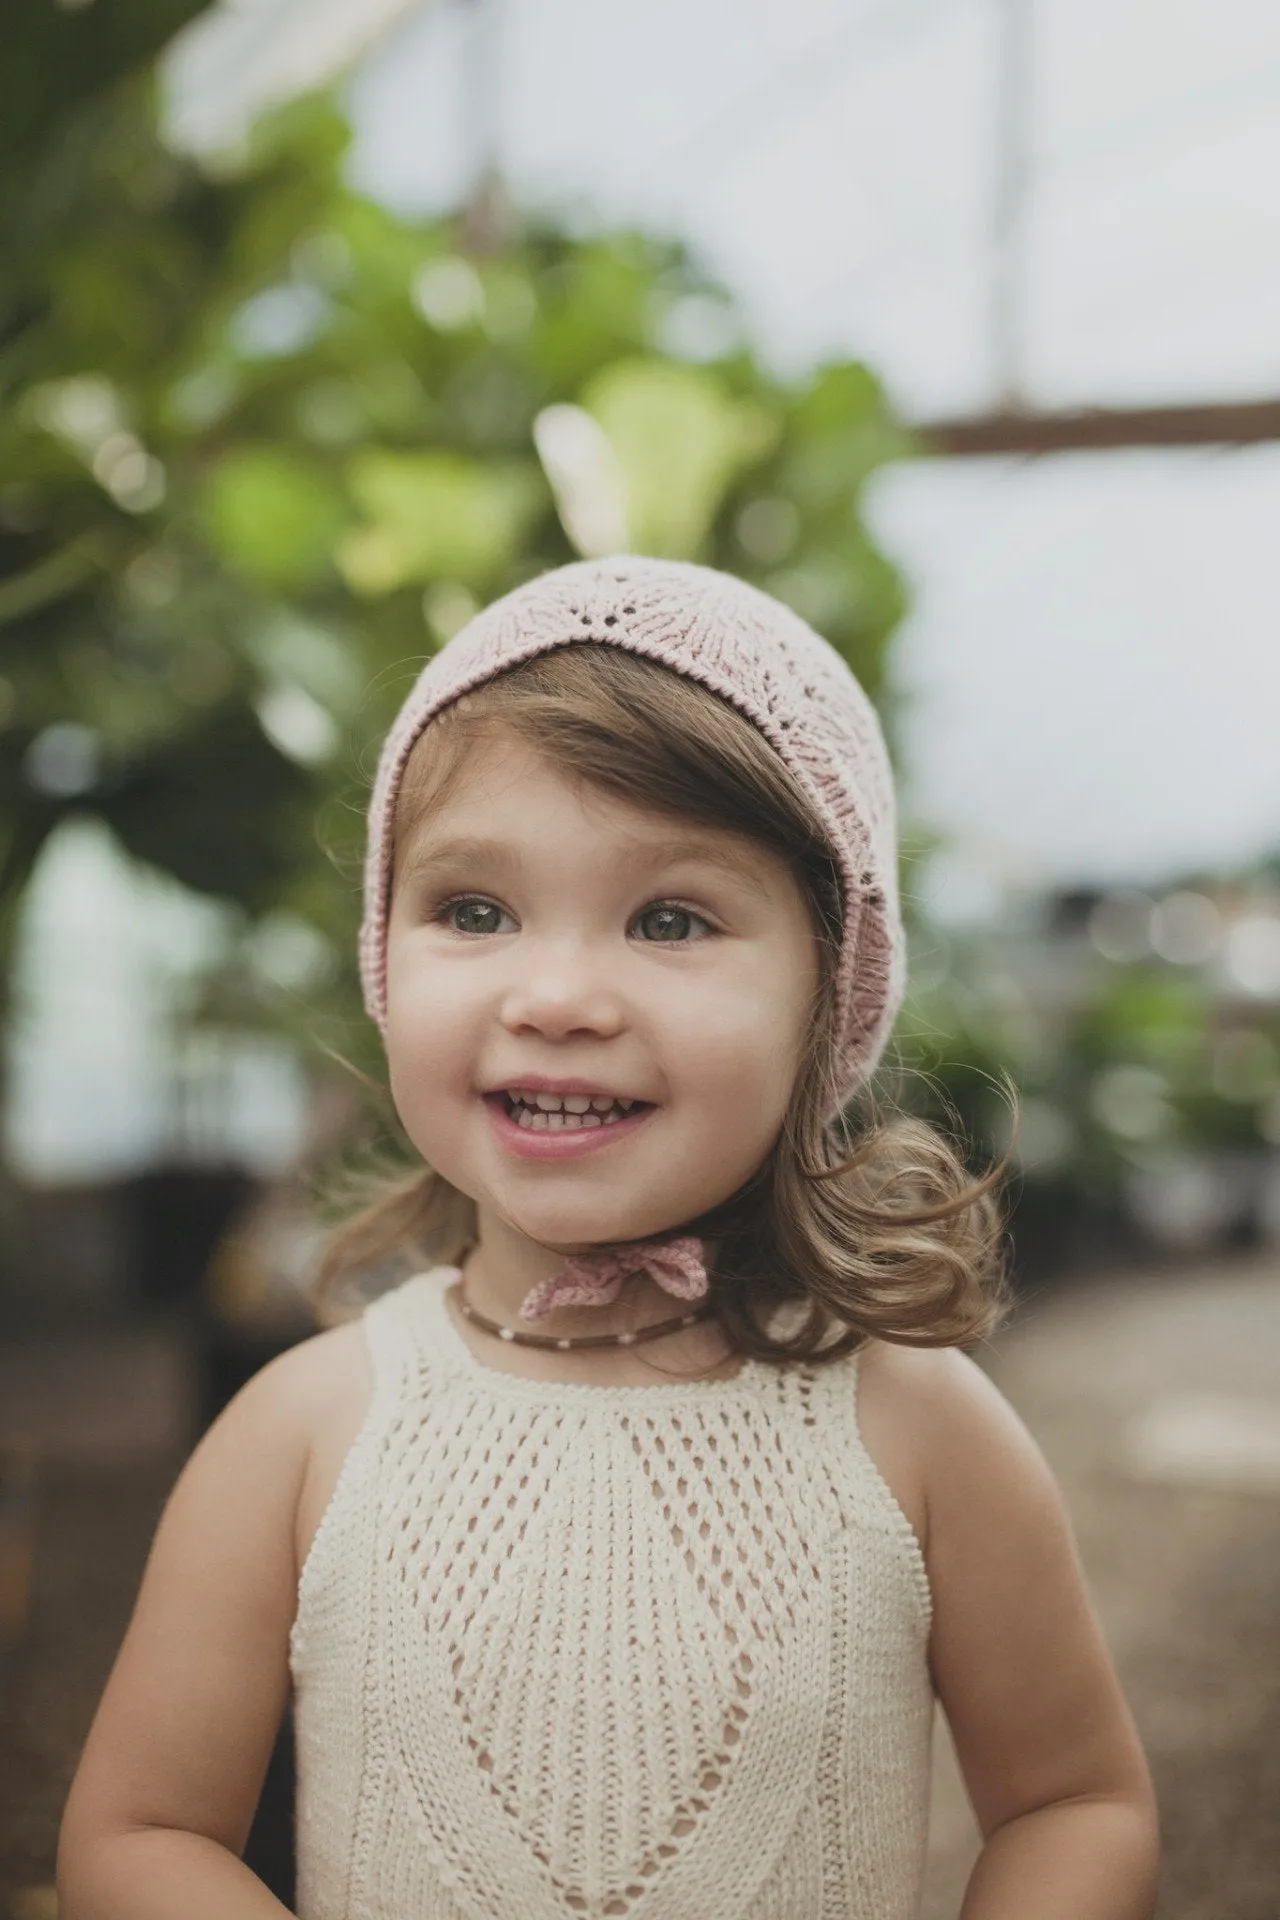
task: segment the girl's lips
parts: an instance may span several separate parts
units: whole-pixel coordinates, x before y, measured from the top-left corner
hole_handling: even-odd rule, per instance
[[[621,1137],[631,1135],[657,1109],[651,1105],[633,1111],[621,1119],[597,1126],[554,1131],[520,1126],[508,1113],[504,1093],[482,1095],[498,1138],[502,1145],[514,1152],[533,1159],[559,1159],[596,1151]]]

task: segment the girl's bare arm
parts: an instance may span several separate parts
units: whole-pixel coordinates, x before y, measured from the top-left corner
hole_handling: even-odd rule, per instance
[[[926,1555],[935,1604],[929,1662],[985,1844],[965,1894],[961,1920],[1144,1920],[1154,1913],[1159,1867],[1158,1822],[1153,1790],[1141,1746],[1088,1595],[1072,1530],[1053,1474],[1019,1417],[976,1364],[957,1350],[899,1351],[896,1362],[916,1408],[927,1511]]]
[[[290,1685],[286,1653],[296,1600],[294,1521],[307,1455],[320,1337],[277,1358],[245,1386],[201,1440],[176,1483],[159,1524],[134,1612],[88,1737],[63,1815],[56,1881],[64,1920],[279,1920],[287,1911],[240,1860]]]

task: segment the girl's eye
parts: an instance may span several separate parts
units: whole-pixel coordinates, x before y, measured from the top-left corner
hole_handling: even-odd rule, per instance
[[[502,910],[494,903],[479,897],[454,897],[442,903],[430,916],[434,923],[447,923],[451,931],[474,935],[496,932],[497,928],[492,923],[491,916],[502,917]],[[466,915],[461,924],[454,916]]]
[[[504,911],[493,902],[478,896],[459,896],[442,902],[430,915],[431,922],[446,925],[452,932],[475,936],[497,933]],[[695,922],[707,929],[710,923],[701,915],[677,903],[655,902],[642,911],[636,922],[637,926],[649,925],[653,932],[644,944],[688,944],[689,922]]]
[[[636,925],[654,921],[658,929],[653,940],[645,943],[682,944],[686,941],[685,927],[688,922],[694,921],[706,928],[709,924],[701,915],[676,903],[659,903],[648,906],[638,918]]]

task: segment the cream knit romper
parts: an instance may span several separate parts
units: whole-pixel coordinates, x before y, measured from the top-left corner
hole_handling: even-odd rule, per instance
[[[540,1920],[618,1915],[635,1920],[914,1920],[926,1838],[933,1698],[925,1659],[931,1596],[917,1537],[861,1442],[856,1415],[857,1354],[823,1368],[745,1360],[736,1378],[627,1388],[546,1382],[506,1374],[479,1361],[455,1327],[442,1296],[458,1271],[444,1266],[405,1282],[364,1310],[375,1392],[303,1567],[290,1649],[298,1757],[298,1915],[304,1920]]]

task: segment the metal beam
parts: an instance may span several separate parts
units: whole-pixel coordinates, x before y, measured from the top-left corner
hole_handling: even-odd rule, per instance
[[[1013,412],[1025,405],[1026,275],[1033,140],[1033,0],[1000,0],[997,9],[998,52],[996,82],[995,169],[990,258],[989,323],[993,370],[1002,408]]]
[[[1280,442],[1280,399],[1143,408],[1092,409],[1055,413],[1003,410],[971,417],[915,423],[911,429],[924,451],[953,456],[1036,455],[1079,450],[1106,451],[1126,448],[1228,446]]]

